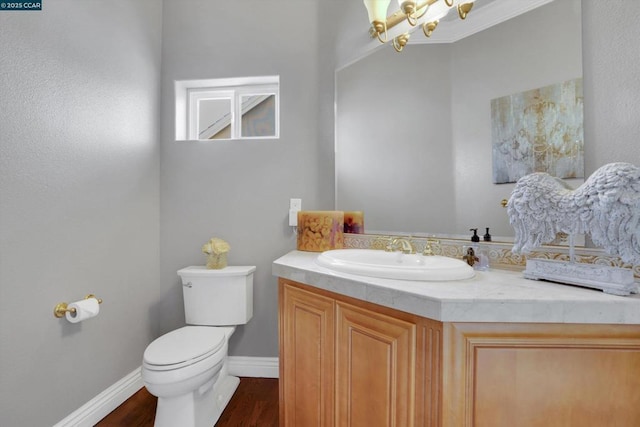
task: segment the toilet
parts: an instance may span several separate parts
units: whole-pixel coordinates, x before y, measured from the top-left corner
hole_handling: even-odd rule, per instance
[[[158,398],[155,421],[155,427],[210,427],[215,424],[237,388],[240,379],[228,373],[227,353],[229,340],[237,325],[247,324],[253,313],[253,276],[256,266],[229,266],[218,270],[208,269],[203,266],[192,266],[177,271],[182,280],[186,326],[170,332],[154,340],[144,351],[142,370],[142,380],[148,391]]]

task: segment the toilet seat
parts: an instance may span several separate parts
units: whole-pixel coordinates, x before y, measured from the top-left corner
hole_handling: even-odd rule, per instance
[[[186,326],[168,333],[158,338],[151,343],[144,352],[143,361],[145,368],[156,371],[165,371],[179,369],[199,362],[210,357],[223,348],[226,342],[225,329],[207,326]]]

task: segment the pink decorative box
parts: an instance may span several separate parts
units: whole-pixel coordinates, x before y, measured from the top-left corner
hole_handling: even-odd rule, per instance
[[[364,234],[364,215],[362,211],[344,211],[344,233]]]

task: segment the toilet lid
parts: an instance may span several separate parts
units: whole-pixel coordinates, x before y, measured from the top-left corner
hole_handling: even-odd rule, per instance
[[[168,333],[154,340],[145,350],[143,358],[145,363],[149,365],[169,367],[170,366],[183,365],[194,363],[207,357],[211,354],[216,352],[224,346],[226,338],[224,330],[220,328],[205,326],[187,326]]]

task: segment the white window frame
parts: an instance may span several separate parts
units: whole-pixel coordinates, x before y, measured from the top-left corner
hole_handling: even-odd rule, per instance
[[[279,76],[261,76],[255,77],[175,81],[176,121],[176,140],[199,140],[198,106],[201,101],[209,99],[231,99],[231,114],[229,118],[231,126],[231,135],[229,139],[279,139]],[[275,134],[267,136],[242,136],[242,122],[236,118],[242,117],[241,110],[241,98],[248,95],[275,95]],[[210,142],[214,140],[204,139]]]

